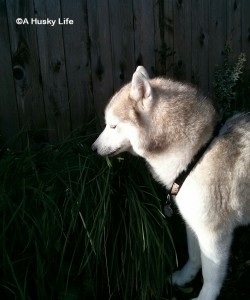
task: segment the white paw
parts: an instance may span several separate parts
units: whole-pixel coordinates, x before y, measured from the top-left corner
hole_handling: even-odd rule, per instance
[[[172,276],[172,283],[173,285],[182,286],[186,284],[187,283],[187,279],[183,276],[183,273],[180,269],[179,271],[175,271]]]

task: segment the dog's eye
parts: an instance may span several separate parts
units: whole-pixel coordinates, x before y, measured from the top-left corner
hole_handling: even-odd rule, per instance
[[[118,126],[116,125],[110,125],[111,130],[112,129],[114,129]]]

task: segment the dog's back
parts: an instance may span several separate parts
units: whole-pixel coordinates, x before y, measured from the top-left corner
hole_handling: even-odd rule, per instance
[[[198,216],[199,214],[204,225],[214,229],[224,227],[229,231],[233,230],[236,226],[250,223],[250,114],[239,114],[229,119],[222,128],[218,136],[214,140],[193,171],[186,180],[183,185],[177,198],[180,209],[184,217],[188,223],[200,222]],[[193,209],[193,215],[182,203],[189,197],[188,206]],[[191,217],[195,214],[195,218]],[[196,223],[195,227],[199,226]]]
[[[236,117],[229,121],[228,125],[225,129],[224,136],[228,134],[227,133],[231,134],[230,143],[231,141],[231,162],[234,163],[232,179],[232,185],[231,187],[232,195],[230,199],[232,208],[234,210],[237,223],[242,224],[242,225],[250,223],[250,114]]]
[[[214,200],[220,207],[219,213],[221,211],[225,214],[230,214],[230,224],[234,227],[237,225],[243,225],[250,222],[250,114],[239,114],[229,119],[222,128],[219,135],[215,140],[207,157],[207,162],[210,166],[212,174],[210,187],[214,189],[219,186],[218,192],[215,190],[210,192],[215,195]],[[225,217],[223,221],[225,222]]]

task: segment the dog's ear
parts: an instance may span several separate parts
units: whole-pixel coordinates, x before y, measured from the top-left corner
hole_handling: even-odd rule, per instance
[[[148,101],[151,97],[152,91],[149,81],[149,76],[145,68],[141,66],[138,66],[134,74],[133,75],[131,85],[130,96],[133,100],[137,101],[142,100],[144,103],[144,100]]]
[[[138,66],[136,70],[136,72],[138,72],[144,75],[145,77],[145,78],[149,79],[149,76],[146,70],[143,66]]]

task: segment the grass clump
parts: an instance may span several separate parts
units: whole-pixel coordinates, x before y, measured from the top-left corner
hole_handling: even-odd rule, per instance
[[[174,253],[172,241],[167,222],[162,214],[159,196],[162,192],[145,169],[144,163],[139,159],[126,156],[110,159],[101,158],[91,152],[89,145],[94,140],[94,136],[86,136],[71,139],[57,146],[47,145],[35,151],[29,148],[20,152],[14,152],[7,149],[1,151],[0,164],[0,218],[1,222],[0,237],[0,253],[1,257],[0,270],[0,294],[2,299],[104,299],[159,299],[168,294],[167,281],[174,263]]]

